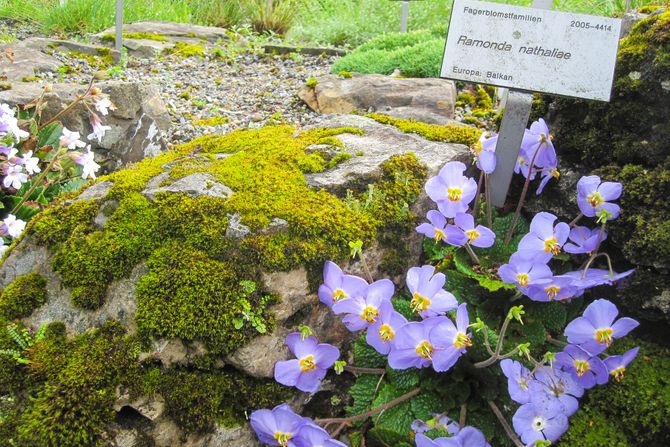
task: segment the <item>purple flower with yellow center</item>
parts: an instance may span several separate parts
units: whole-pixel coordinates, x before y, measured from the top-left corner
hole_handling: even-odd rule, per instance
[[[578,226],[570,230],[569,237],[570,242],[566,243],[562,248],[567,252],[573,254],[592,254],[597,249],[601,242],[607,239],[607,233],[598,228],[592,230],[584,226]]]
[[[541,302],[560,301],[575,297],[582,292],[580,288],[574,285],[574,279],[565,275],[553,276],[539,283],[528,286],[527,291],[524,292],[531,300]]]
[[[298,432],[296,437],[291,440],[290,444],[295,447],[346,447],[346,445],[339,441],[332,439],[330,435],[324,429],[312,424],[304,424]]]
[[[461,443],[454,438],[438,438],[433,440],[422,434],[416,434],[415,439],[416,447],[463,447]]]
[[[473,150],[476,160],[476,167],[486,174],[489,174],[493,173],[496,167],[497,161],[495,152],[499,135],[489,132],[484,132],[481,136],[478,143],[475,146]]]
[[[435,268],[429,264],[422,267],[413,267],[408,270],[406,279],[406,283],[412,297],[410,304],[413,311],[426,318],[444,314],[448,311],[455,309],[458,305],[456,298],[450,293],[442,289],[446,281],[446,276],[442,273],[435,273]]]
[[[467,426],[462,428],[459,433],[453,439],[459,442],[461,447],[490,447],[490,445],[487,441],[483,433],[479,430],[471,426]]]
[[[593,217],[604,212],[609,220],[617,218],[620,212],[620,206],[610,202],[619,198],[622,192],[622,184],[615,182],[601,182],[600,177],[594,175],[592,176],[585,176],[580,179],[577,184],[578,196],[578,206],[583,215],[589,217]]]
[[[601,385],[607,383],[608,379],[608,372],[606,367],[602,360],[597,356],[593,356],[588,352],[576,345],[567,345],[562,352],[556,354],[556,360],[555,364],[571,375],[572,379],[585,389],[589,389],[595,386],[596,384]]]
[[[250,415],[250,423],[257,436],[262,443],[274,446],[289,447],[291,439],[295,438],[299,430],[305,425],[312,422],[308,419],[300,416],[293,412],[287,404],[281,404],[271,410],[264,409],[255,411]]]
[[[338,265],[330,261],[326,261],[323,274],[324,278],[324,283],[319,287],[318,294],[320,301],[331,308],[334,303],[343,299],[361,296],[365,294],[368,283],[358,276],[344,274]]]
[[[447,241],[453,245],[460,246],[466,243],[476,247],[485,248],[491,247],[495,241],[495,233],[488,228],[482,225],[475,226],[474,217],[468,213],[458,213],[454,219],[455,226],[454,230],[458,230],[459,234],[452,236],[448,230]]]
[[[526,291],[528,286],[533,285],[546,283],[550,281],[554,274],[543,259],[532,252],[516,252],[510,258],[509,263],[499,267],[498,274],[504,283],[515,284],[522,292]]]
[[[542,178],[539,186],[536,192],[536,195],[540,195],[543,191],[543,190],[549,182],[550,180],[555,178],[557,181],[560,177],[560,173],[556,166],[551,166],[542,169]]]
[[[412,423],[411,428],[415,434],[424,433],[433,429],[437,429],[445,431],[452,435],[456,435],[460,432],[460,427],[457,421],[455,421],[444,414],[433,414],[433,418],[427,421],[416,420]]]
[[[564,434],[568,427],[568,420],[566,415],[557,411],[550,411],[545,408],[539,407],[532,403],[528,403],[523,405],[517,410],[512,419],[515,432],[519,435],[523,443],[527,445],[533,445],[537,441],[547,441],[555,442],[560,436]]]
[[[469,318],[465,302],[459,306],[456,312],[456,324],[447,318],[435,326],[430,332],[430,339],[435,346],[435,351],[433,355],[433,367],[436,372],[443,372],[449,370],[466,351],[468,347],[472,346],[471,335],[467,332],[469,324]]]
[[[474,199],[477,188],[477,184],[473,179],[462,175],[467,167],[461,162],[454,161],[446,164],[440,171],[438,175],[429,179],[425,186],[425,190],[429,197],[437,203],[439,211],[446,217],[451,218],[455,217],[457,213],[467,211],[470,202]]]
[[[339,350],[334,346],[327,344],[319,344],[315,337],[309,336],[303,339],[299,332],[288,334],[285,342],[292,354],[296,356],[294,360],[280,361],[275,364],[274,376],[276,381],[281,384],[295,387],[302,391],[312,393],[317,391],[328,370],[340,356]]]
[[[444,241],[446,237],[446,229],[448,225],[446,217],[436,210],[430,210],[427,214],[427,218],[430,223],[423,223],[416,227],[417,232],[435,240],[436,241]]]
[[[508,391],[511,399],[518,403],[523,404],[530,402],[529,383],[534,380],[529,370],[519,362],[510,359],[506,359],[500,362],[500,366],[504,374],[508,380]]]
[[[519,152],[515,166],[514,171],[517,174],[521,174],[527,178],[530,170],[530,178],[532,181],[535,177],[536,173],[534,169],[529,170],[530,162],[532,158],[532,153],[528,153],[528,149],[522,146]]]
[[[396,335],[399,329],[407,323],[406,318],[402,315],[394,310],[392,303],[389,301],[383,301],[379,308],[379,317],[375,323],[368,327],[366,334],[366,342],[382,355],[387,355],[391,350],[394,345],[396,339]]]
[[[608,300],[602,299],[598,299],[591,303],[584,312],[582,317],[579,317],[569,323],[565,329],[564,333],[570,343],[579,345],[587,351],[594,355],[601,353],[612,344],[613,340],[626,336],[631,331],[636,328],[639,324],[636,320],[626,317],[621,318],[615,321],[618,314],[618,310],[616,306]]]
[[[541,118],[533,123],[532,123],[529,129],[525,131],[522,143],[522,147],[528,156],[530,161],[536,152],[534,165],[540,168],[557,167],[557,158],[548,127],[544,120]]]
[[[389,354],[388,359],[389,366],[394,369],[422,368],[430,366],[432,362],[438,346],[430,338],[430,332],[437,325],[444,321],[450,321],[447,317],[439,316],[424,320],[420,322],[410,322],[403,326],[397,331],[395,342]]]
[[[568,224],[561,222],[553,226],[558,217],[546,212],[540,212],[532,219],[530,227],[530,232],[522,238],[517,249],[520,251],[533,251],[539,253],[544,253],[543,259],[547,260],[560,253],[562,247],[568,239],[570,228]]]
[[[376,323],[380,315],[380,307],[383,302],[388,301],[392,298],[394,291],[394,285],[389,279],[381,279],[367,286],[364,296],[356,296],[338,301],[333,305],[332,309],[335,314],[348,314],[343,318],[343,322],[350,331],[358,331]]]
[[[605,358],[604,363],[608,371],[608,374],[612,376],[615,381],[619,382],[623,379],[625,374],[626,368],[631,361],[635,358],[639,351],[639,347],[635,347],[622,355],[608,356],[610,357]]]
[[[584,388],[577,383],[570,375],[556,368],[545,366],[535,372],[533,381],[529,383],[531,402],[537,407],[544,407],[550,411],[559,410],[569,417],[577,411],[579,406],[577,398],[583,396],[584,392]]]

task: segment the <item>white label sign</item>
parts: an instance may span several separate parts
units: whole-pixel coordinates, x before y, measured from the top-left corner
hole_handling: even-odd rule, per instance
[[[622,20],[588,15],[567,13],[469,0],[455,0],[450,23],[440,77],[525,90],[597,100],[610,101],[621,24]]]

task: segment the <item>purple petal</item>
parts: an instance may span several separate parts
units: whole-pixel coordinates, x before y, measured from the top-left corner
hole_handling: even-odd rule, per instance
[[[344,317],[342,321],[349,331],[356,332],[364,329],[370,324],[366,320],[362,319],[359,315],[349,314]]]
[[[332,307],[333,312],[337,315],[344,314],[354,314],[358,316],[361,312],[365,305],[364,299],[356,297],[358,298],[352,298],[344,299],[335,303]]]
[[[378,307],[385,301],[389,301],[393,296],[395,289],[393,282],[387,279],[381,279],[369,285],[367,289],[366,302],[371,305]]]
[[[467,328],[469,324],[469,317],[467,309],[467,305],[464,303],[458,307],[456,317],[456,326],[459,332],[467,332]]]
[[[634,329],[639,326],[639,322],[631,318],[623,317],[615,322],[612,326],[613,332],[613,338],[621,338],[625,336]]]
[[[601,328],[606,328],[611,327],[613,322],[618,314],[618,310],[614,304],[607,300],[603,299],[598,299],[591,303],[584,312],[583,316],[591,322],[596,329]]]
[[[427,212],[427,217],[432,224],[436,227],[440,228],[444,228],[445,227],[447,223],[447,219],[440,212],[436,210],[431,210]]]
[[[327,369],[331,367],[337,360],[340,356],[340,350],[334,346],[325,343],[323,344],[319,344],[314,351],[314,358],[315,362],[319,368]]]
[[[484,151],[484,150],[477,156],[477,165],[480,170],[487,174],[490,174],[494,172],[496,167],[497,161],[496,155],[494,152]]]
[[[403,349],[393,348],[390,352],[388,358],[388,363],[391,368],[398,370],[407,369],[411,367],[421,367],[421,357],[419,357],[414,348],[409,348]]]
[[[495,242],[495,237],[496,239],[495,233],[488,228],[479,224],[476,228],[476,230],[480,235],[478,238],[471,242],[471,245],[482,248],[487,248],[492,246]]]
[[[617,218],[620,214],[620,209],[619,205],[612,203],[606,202],[602,204],[601,204],[599,208],[601,208],[608,212],[611,216],[610,215],[609,220],[612,220]]]
[[[557,238],[559,245],[563,245],[567,240],[570,232],[570,228],[567,223],[561,222],[556,225],[554,231],[554,236]]]
[[[440,177],[431,177],[426,183],[424,188],[428,196],[435,202],[441,201],[446,199],[448,193],[446,184],[442,181]]]
[[[460,350],[451,345],[445,349],[435,352],[432,357],[433,362],[432,362],[434,370],[437,372],[443,372],[447,371],[455,364],[462,354]]]
[[[598,191],[606,201],[610,201],[617,200],[621,196],[622,190],[622,184],[617,182],[602,182],[597,189]]]
[[[298,358],[286,361],[280,361],[275,364],[274,373],[274,379],[279,383],[286,386],[296,386],[301,372],[300,364]]]
[[[458,213],[454,219],[454,223],[463,230],[466,231],[474,229],[475,227],[474,217],[468,213]]]
[[[579,344],[585,343],[594,340],[595,331],[596,329],[591,321],[584,317],[578,317],[566,326],[564,333],[570,343]]]
[[[250,424],[261,442],[267,444],[277,444],[273,434],[277,432],[277,424],[274,415],[271,410],[263,409],[254,411],[250,416]]]
[[[588,195],[597,190],[598,186],[600,185],[601,181],[599,177],[595,175],[591,176],[585,176],[580,179],[577,184],[578,195],[584,197],[588,196]]]
[[[454,225],[448,225],[445,229],[445,242],[451,245],[457,246],[461,246],[467,243],[469,239],[467,235],[459,228]]]
[[[289,349],[297,358],[301,358],[312,354],[316,348],[318,342],[316,338],[312,336],[308,336],[307,338],[303,340],[301,334],[297,332],[295,332],[287,335],[285,342]]]
[[[333,289],[340,287],[343,273],[340,267],[336,264],[330,261],[326,261],[324,267],[323,275],[325,284],[329,286],[332,290]]]
[[[423,223],[416,227],[416,231],[421,234],[422,234],[427,237],[431,238],[435,238],[436,233],[435,232],[435,226],[431,224],[427,223]]]
[[[310,393],[315,393],[319,389],[321,382],[325,376],[327,371],[325,369],[317,368],[312,371],[305,373],[301,373],[296,384],[296,388],[302,391]]]

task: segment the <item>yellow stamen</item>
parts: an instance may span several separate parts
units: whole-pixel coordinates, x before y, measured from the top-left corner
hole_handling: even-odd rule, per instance
[[[379,332],[380,337],[384,342],[388,342],[394,339],[395,337],[395,333],[390,325],[386,324],[382,324],[380,327]]]
[[[544,251],[547,252],[551,252],[555,255],[561,252],[561,248],[556,237],[551,237],[553,238],[546,239],[544,242]]]
[[[441,241],[445,239],[446,237],[446,236],[443,231],[440,230],[436,228],[434,229],[435,233],[434,239],[437,241]]]
[[[613,377],[615,381],[620,382],[624,377],[626,369],[626,368],[622,366],[615,369],[610,373]]]
[[[469,242],[473,242],[474,241],[478,238],[480,237],[480,233],[475,229],[473,229],[465,232],[465,233],[469,238]]]
[[[612,343],[612,336],[613,332],[612,328],[607,328],[603,329],[600,329],[596,330],[595,336],[595,340],[599,343],[604,343],[608,348]]]
[[[594,192],[590,194],[587,196],[587,200],[591,206],[595,208],[605,202],[604,198],[602,196],[599,192],[595,191]]]
[[[577,374],[579,377],[583,376],[586,372],[590,371],[590,366],[588,362],[589,361],[575,359],[573,363]]]
[[[555,285],[550,285],[552,286],[547,287],[544,289],[548,296],[551,300],[556,299],[557,296],[561,289],[560,287]]]
[[[521,274],[517,274],[517,279],[519,286],[524,287],[529,284],[529,275],[526,273],[519,273]]]
[[[458,349],[464,349],[468,347],[472,346],[472,342],[469,337],[465,333],[461,332],[458,332],[454,341],[454,346]]]
[[[522,380],[518,379],[517,382],[519,385],[523,390],[527,390],[528,389],[528,385],[527,380]]]
[[[316,364],[312,355],[309,355],[299,360],[301,361],[299,361],[300,368],[302,372],[310,372],[316,369]]]
[[[274,437],[275,439],[281,447],[285,447],[288,445],[288,441],[292,438],[292,433],[276,432],[275,431]]]
[[[333,302],[336,302],[349,297],[347,293],[343,290],[338,288],[339,289],[334,290],[333,293],[333,297],[332,295]]]
[[[431,300],[423,296],[417,292],[415,292],[412,297],[410,304],[412,310],[418,313],[427,310],[431,303]]]
[[[448,187],[447,192],[448,192],[447,196],[449,200],[453,202],[457,202],[461,200],[463,192],[461,188],[459,187]]]
[[[366,306],[360,315],[360,317],[369,323],[375,323],[378,316],[379,316],[379,312],[378,309],[372,306]]]
[[[559,179],[561,175],[559,171],[555,169],[554,168],[551,172],[554,178]]]
[[[432,360],[431,355],[432,357],[433,347],[428,341],[424,340],[415,348],[416,353],[421,357],[425,359]]]

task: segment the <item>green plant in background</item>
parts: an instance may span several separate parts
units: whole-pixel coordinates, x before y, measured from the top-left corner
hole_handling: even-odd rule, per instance
[[[240,292],[241,316],[232,318],[235,329],[239,330],[248,322],[261,334],[266,333],[268,329],[263,317],[252,310],[251,304],[246,298],[255,292],[257,287],[255,281],[246,280],[240,281]],[[265,308],[266,303],[275,298],[268,296],[264,296],[260,299],[259,304],[260,308]]]
[[[26,327],[20,327],[14,323],[8,323],[6,327],[7,333],[17,346],[15,349],[0,349],[0,356],[9,356],[15,361],[20,364],[28,364],[32,362],[27,357],[27,351],[28,351],[44,339],[46,332],[46,326],[42,326],[33,336]]]

